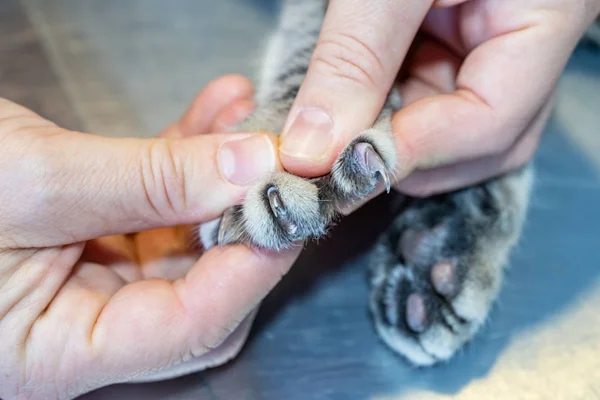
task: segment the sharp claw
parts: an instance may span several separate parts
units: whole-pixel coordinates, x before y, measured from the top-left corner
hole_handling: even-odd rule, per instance
[[[272,211],[279,225],[285,230],[288,235],[294,235],[297,231],[297,226],[289,219],[288,212],[284,204],[276,187],[272,186],[267,189],[267,197]]]
[[[273,212],[276,218],[280,218],[287,215],[287,211],[283,202],[276,187],[272,186],[267,189],[267,195],[271,209]]]
[[[386,191],[389,195],[391,189],[391,185],[388,173],[385,164],[379,155],[370,144],[368,144],[364,154],[364,160],[367,170],[375,174],[379,174],[383,180],[385,185]]]
[[[217,238],[217,245],[220,247],[224,246],[226,243],[227,245],[226,240],[227,228],[230,224],[230,223],[232,216],[232,210],[228,208],[222,216],[220,221],[218,233]]]

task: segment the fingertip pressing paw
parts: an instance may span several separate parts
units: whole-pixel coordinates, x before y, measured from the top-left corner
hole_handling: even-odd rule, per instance
[[[317,239],[325,234],[330,225],[335,221],[341,208],[372,193],[380,184],[390,189],[390,178],[394,163],[395,155],[389,146],[390,134],[389,130],[373,128],[364,132],[354,140],[341,152],[330,173],[322,177],[309,179],[296,176],[283,172],[275,173],[252,187],[248,192],[243,204],[229,209],[218,222],[212,222],[210,228],[201,228],[201,234],[205,247],[216,244],[247,243],[274,250],[283,250],[308,239]]]
[[[323,236],[342,211],[383,187],[389,193],[396,162],[395,143],[391,123],[392,113],[401,106],[399,92],[392,90],[382,111],[372,127],[363,131],[340,152],[329,174],[321,177],[309,179],[281,172],[273,175],[250,189],[244,203],[227,211],[219,221],[213,221],[211,229],[201,228],[202,241],[207,246],[244,242],[275,250],[281,250],[308,239],[317,239]],[[277,132],[281,130],[291,103],[284,101],[275,101],[257,109],[251,116],[238,126],[248,130],[266,129]]]

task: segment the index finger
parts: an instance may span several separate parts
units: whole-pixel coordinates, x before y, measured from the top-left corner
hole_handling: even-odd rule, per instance
[[[327,9],[314,50],[303,44],[298,53],[290,56],[294,62],[303,64],[307,48],[312,54],[306,75],[296,97],[281,138],[280,157],[285,169],[302,176],[317,176],[328,172],[340,151],[359,133],[373,124],[381,109],[414,37],[433,0],[419,1],[395,0],[390,1],[340,0],[330,0]],[[294,19],[290,17],[293,11],[299,13],[303,10],[291,10],[284,14],[283,26],[289,30],[306,30],[305,26],[298,23],[298,16]],[[303,32],[305,42],[310,45],[310,36],[313,32]],[[320,17],[311,15],[306,18],[316,19]]]

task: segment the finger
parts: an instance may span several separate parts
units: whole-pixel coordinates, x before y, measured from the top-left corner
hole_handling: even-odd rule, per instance
[[[331,0],[305,80],[296,98],[285,127],[280,150],[282,163],[286,169],[298,175],[311,176],[321,175],[329,171],[335,158],[343,147],[358,133],[372,124],[382,108],[383,103],[416,32],[433,1],[418,2],[401,0],[389,1]]]
[[[407,106],[419,100],[441,94],[448,94],[453,93],[456,89],[456,78],[461,65],[462,59],[446,47],[435,41],[430,39],[420,40],[410,57],[405,61],[407,77],[398,85],[402,98],[403,105]]]
[[[497,155],[480,158],[436,168],[417,170],[412,173],[406,178],[396,183],[393,187],[402,193],[416,197],[424,197],[459,189],[475,184],[511,171],[524,165],[532,158],[538,146],[540,138],[552,111],[554,97],[552,96],[527,129],[509,149]],[[380,186],[370,195],[363,199],[340,210],[344,215],[348,215],[355,211],[383,192],[385,187]],[[415,82],[413,94],[423,94],[428,91],[429,85],[419,89]]]
[[[215,133],[225,132],[248,117],[255,109],[255,102],[250,98],[244,98],[238,100],[230,105],[230,106],[222,110],[216,117],[211,128],[211,132],[217,132]]]
[[[121,377],[133,376],[137,378],[154,369],[169,367],[194,357],[200,356],[219,345],[259,303],[289,269],[299,253],[299,248],[291,252],[264,254],[239,245],[221,249],[214,248],[202,257],[185,278],[174,283],[160,280],[138,282],[127,286],[112,297],[102,310],[94,327],[91,338],[94,353],[102,355],[101,366],[113,368],[119,365]]]
[[[462,162],[441,167],[419,170],[412,173],[406,178],[393,185],[394,189],[406,195],[419,198],[423,198],[460,189],[483,182],[516,169],[526,164],[534,154],[538,144],[541,133],[533,131],[526,134],[509,149],[501,154]],[[347,206],[339,211],[344,215],[348,215],[359,209],[370,201],[384,192],[385,188],[379,188],[367,197]]]
[[[196,357],[167,369],[150,373],[141,377],[137,377],[129,382],[133,383],[162,381],[202,371],[209,368],[213,368],[224,364],[232,359],[241,351],[243,346],[247,339],[258,310],[258,308],[251,312],[219,346],[200,356]]]
[[[246,78],[235,75],[230,75],[218,79],[212,82],[204,89],[200,93],[188,109],[177,122],[161,132],[160,137],[167,138],[179,138],[193,136],[206,133],[217,133],[224,132],[247,117],[254,110],[253,93],[253,86]]]
[[[466,2],[470,0],[436,0],[433,5],[435,7],[443,8],[448,7],[452,7]]]
[[[136,234],[134,239],[137,251],[140,271],[145,279],[154,278],[163,278],[171,280],[179,279],[185,275],[198,258],[198,250],[193,247],[194,240],[192,233],[195,226],[177,226],[175,227],[162,228],[141,232]]]
[[[262,175],[279,168],[276,152],[276,137],[263,134],[238,134],[204,135],[177,140],[161,139],[114,139],[65,131],[48,123],[41,128],[36,126],[42,119],[25,109],[11,103],[7,106],[0,106],[0,112],[8,112],[12,108],[11,118],[0,127],[6,129],[6,124],[13,125],[19,134],[0,134],[3,144],[0,160],[0,214],[7,216],[0,222],[2,228],[0,240],[10,241],[9,246],[39,247],[75,242],[97,237],[183,224],[190,224],[215,218],[228,207],[241,201],[249,185]]]
[[[508,33],[500,34],[475,48],[466,59],[457,76],[457,90],[453,93],[425,98],[410,104],[395,115],[393,123],[397,140],[399,169],[396,175],[401,179],[417,168],[431,168],[502,153],[508,150],[547,101],[565,65],[574,44],[574,35],[565,34],[556,36],[556,30],[538,24],[530,26],[514,25]],[[523,23],[532,21],[523,18]]]
[[[19,350],[26,342],[38,317],[45,312],[50,304],[73,272],[73,267],[82,254],[84,245],[79,243],[67,246],[44,249],[5,250],[2,256],[2,268],[0,276],[0,290],[3,294],[0,300],[0,334],[19,345],[14,348]]]
[[[181,118],[178,124],[179,131],[182,137],[194,136],[203,133],[209,132],[216,119],[222,111],[238,101],[252,98],[254,91],[252,83],[246,78],[240,75],[226,75],[210,82],[200,93]]]
[[[424,197],[459,189],[476,184],[509,172],[526,164],[533,156],[538,146],[540,138],[552,110],[552,102],[548,102],[540,114],[529,129],[507,150],[500,154],[467,161],[442,167],[415,171],[393,187],[401,192],[416,197]]]

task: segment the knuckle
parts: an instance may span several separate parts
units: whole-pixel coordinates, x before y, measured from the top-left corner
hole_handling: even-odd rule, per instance
[[[145,194],[147,203],[157,216],[162,217],[175,217],[185,209],[187,201],[186,196],[186,181],[182,166],[182,162],[176,155],[171,141],[167,139],[155,139],[149,143],[145,151],[146,153],[141,155],[139,163],[139,172],[143,190]]]
[[[376,87],[380,86],[384,77],[384,66],[379,55],[373,48],[353,34],[338,32],[325,33],[323,37],[316,45],[313,57],[313,61],[314,65],[325,73],[368,87]]]

